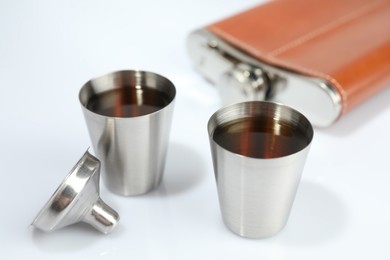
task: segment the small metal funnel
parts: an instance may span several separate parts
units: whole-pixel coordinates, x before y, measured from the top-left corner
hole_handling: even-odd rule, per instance
[[[78,222],[84,222],[90,224],[98,230],[105,234],[110,233],[115,227],[119,220],[119,214],[107,205],[100,199],[99,192],[100,161],[87,151],[70,172],[45,205],[38,214],[32,224],[36,227],[47,232],[53,231]]]

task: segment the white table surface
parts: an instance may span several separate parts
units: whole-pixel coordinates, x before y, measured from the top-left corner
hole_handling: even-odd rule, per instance
[[[288,224],[281,233],[269,239],[257,240],[243,239],[228,231],[223,224],[220,215],[206,128],[207,119],[220,105],[216,90],[194,70],[186,53],[185,40],[190,31],[255,4],[255,0],[235,1],[200,1],[158,0],[135,1],[116,0],[108,1],[85,0],[79,1],[4,1],[0,2],[0,113],[1,117],[0,162],[1,170],[0,259],[244,259],[390,259],[390,150],[390,88],[361,106],[331,128],[315,129],[315,136]],[[164,181],[160,187],[147,195],[127,198],[112,194],[102,184],[101,197],[120,213],[121,219],[116,229],[109,235],[103,235],[84,225],[76,225],[48,234],[34,229],[30,224],[37,213],[90,144],[86,127],[78,99],[78,92],[81,86],[92,77],[121,69],[140,69],[154,71],[171,79],[177,87],[177,96]]]

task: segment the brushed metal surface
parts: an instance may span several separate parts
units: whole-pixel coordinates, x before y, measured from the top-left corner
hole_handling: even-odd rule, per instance
[[[232,105],[221,109],[214,113],[208,122],[208,130],[214,169],[221,211],[224,222],[229,229],[238,235],[249,238],[263,238],[271,236],[279,232],[286,224],[295,196],[313,136],[313,129],[309,121],[302,114],[289,107],[271,102],[251,101]],[[303,149],[285,156],[273,158],[255,158],[249,157],[229,151],[216,142],[213,137],[216,127],[230,121],[250,117],[264,117],[273,123],[275,136],[284,127],[303,132],[306,145]]]
[[[139,195],[147,192],[157,187],[161,181],[164,170],[167,148],[176,92],[174,85],[163,76],[151,72],[127,70],[110,73],[90,80],[80,90],[79,97],[91,140],[93,148],[102,163],[102,174],[104,182],[109,190],[117,194],[126,196]],[[87,108],[88,102],[94,95],[117,88],[132,88],[139,86],[145,86],[161,91],[169,97],[169,103],[157,111],[149,114],[131,117],[115,117],[100,115]]]

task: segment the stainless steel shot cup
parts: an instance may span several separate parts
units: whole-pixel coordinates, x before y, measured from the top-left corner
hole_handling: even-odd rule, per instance
[[[212,115],[208,123],[208,130],[214,169],[222,217],[226,226],[235,233],[241,236],[249,238],[263,238],[271,236],[277,233],[285,226],[290,212],[313,136],[313,129],[310,123],[301,113],[287,106],[268,102],[255,101],[235,104],[221,109]]]
[[[108,189],[117,194],[128,196],[143,194],[157,187],[161,181],[164,169],[176,90],[172,82],[160,75],[150,72],[128,70],[130,71],[117,71],[88,81],[80,90],[79,97],[93,147],[95,152],[102,163],[102,177]]]

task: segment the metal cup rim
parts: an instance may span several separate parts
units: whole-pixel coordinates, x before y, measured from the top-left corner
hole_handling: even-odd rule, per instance
[[[240,157],[245,158],[256,160],[272,161],[277,159],[291,157],[309,148],[312,142],[314,135],[314,130],[309,120],[301,113],[295,109],[289,106],[280,103],[269,101],[246,101],[232,104],[221,108],[214,112],[208,121],[207,128],[209,136],[210,142],[212,142],[217,146],[224,150],[225,152],[233,154]],[[294,114],[301,119],[304,124],[308,127],[308,134],[305,146],[293,153],[282,156],[267,158],[252,157],[240,154],[229,150],[222,146],[214,140],[213,136],[215,131],[216,127],[221,125],[216,123],[218,117],[231,111],[238,110],[243,107],[245,108],[253,106],[270,106],[275,108],[279,107],[280,108],[289,111]],[[252,116],[237,116],[235,119],[243,118]],[[233,119],[227,120],[227,118],[225,122],[231,121]]]
[[[78,95],[80,104],[84,110],[93,115],[98,117],[105,118],[113,118],[116,120],[126,120],[130,118],[142,118],[151,116],[159,113],[166,108],[173,104],[176,98],[176,94],[177,92],[175,86],[169,79],[165,77],[160,74],[154,72],[143,70],[117,70],[94,77],[89,80],[85,83],[81,87]],[[170,99],[168,103],[163,107],[154,112],[142,115],[136,116],[126,117],[108,116],[97,113],[87,107],[88,101],[92,95],[90,92],[88,95],[88,90],[92,91],[91,90],[93,83],[106,78],[111,77],[118,75],[125,75],[131,77],[146,77],[150,76],[155,77],[165,83],[170,92]],[[116,88],[108,88],[108,90],[114,89]],[[101,91],[101,93],[105,91]]]

